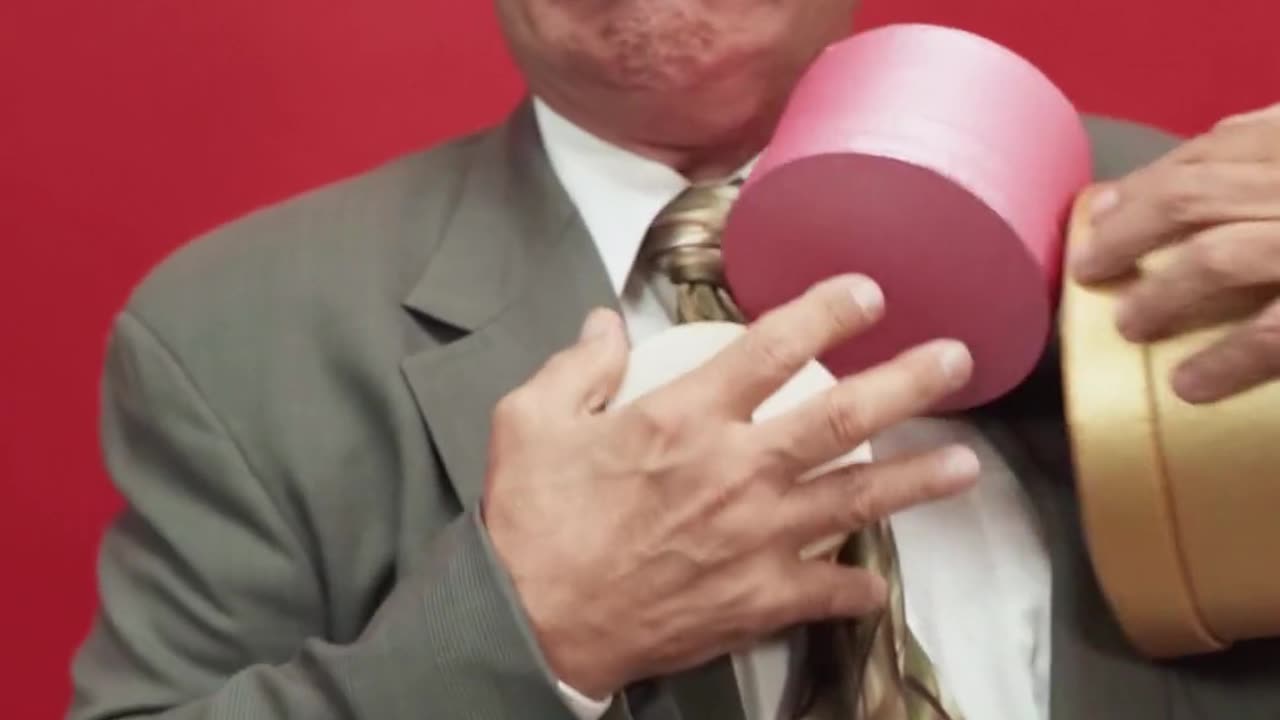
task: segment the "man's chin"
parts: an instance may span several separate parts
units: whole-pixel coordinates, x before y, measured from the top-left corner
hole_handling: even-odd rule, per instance
[[[631,113],[619,113],[617,125],[629,127],[628,135],[650,145],[690,151],[750,143],[754,137],[763,145],[776,121],[776,111],[764,103],[721,104],[707,101],[689,102],[663,99],[645,103],[634,103]]]

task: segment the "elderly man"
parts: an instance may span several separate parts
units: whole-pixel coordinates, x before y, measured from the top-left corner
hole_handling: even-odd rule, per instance
[[[1280,717],[1280,651],[1262,642],[1198,661],[1157,665],[1136,658],[1102,604],[1083,552],[1053,372],[1036,376],[1011,397],[962,419],[910,421],[967,380],[972,364],[964,347],[944,339],[911,350],[764,424],[749,423],[751,410],[822,349],[860,332],[885,310],[870,278],[836,277],[762,319],[705,366],[619,410],[604,412],[624,373],[629,344],[673,323],[667,279],[637,256],[677,205],[712,213],[766,142],[793,82],[822,47],[848,33],[854,0],[499,0],[500,18],[533,95],[500,129],[440,146],[244,219],[176,253],[140,287],[117,322],[106,369],[103,435],[108,467],[129,505],[103,543],[100,617],[76,660],[72,720],[141,718],[267,720],[498,720],[786,718],[829,715],[852,667],[820,662],[824,624],[865,618],[887,601],[888,580],[861,568],[799,557],[796,549],[834,532],[867,531],[892,513],[906,587],[906,622],[934,689],[916,691],[911,717],[1023,720],[1226,718],[1244,720]],[[1091,124],[1102,178],[1121,178],[1098,197],[1096,253],[1073,261],[1089,281],[1122,273],[1153,247],[1176,244],[1178,259],[1131,291],[1118,322],[1135,339],[1176,332],[1199,299],[1269,287],[1280,281],[1280,121],[1264,113],[1233,120],[1179,149],[1156,132],[1100,121]],[[1188,400],[1210,402],[1280,373],[1280,305],[1272,303],[1221,345],[1190,361],[1170,380]],[[880,459],[799,485],[793,479],[876,435]]]

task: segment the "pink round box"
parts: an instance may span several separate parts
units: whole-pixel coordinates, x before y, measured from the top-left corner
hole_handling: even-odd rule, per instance
[[[975,359],[974,380],[937,410],[958,410],[986,403],[1018,385],[1033,369],[1049,338],[1057,297],[1065,221],[1075,195],[1091,181],[1089,141],[1077,111],[1060,90],[1029,62],[996,43],[961,30],[925,25],[898,25],[873,30],[832,45],[816,60],[796,88],[773,139],[746,182],[724,233],[727,280],[749,318],[796,297],[817,280],[848,272],[866,273],[880,283],[886,294],[886,315],[878,326],[820,358],[839,377],[879,363],[920,342],[943,336],[966,341]]]

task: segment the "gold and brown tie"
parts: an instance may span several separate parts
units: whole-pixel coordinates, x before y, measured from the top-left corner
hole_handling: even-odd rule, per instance
[[[838,552],[839,562],[866,567],[883,576],[890,589],[885,610],[874,617],[833,626],[839,634],[834,643],[840,678],[839,687],[831,689],[823,703],[834,715],[834,720],[962,720],[943,697],[930,661],[906,625],[901,579],[890,524],[884,520],[853,535]],[[677,322],[718,321],[744,322],[744,317],[729,293],[724,279],[720,240],[727,214],[739,191],[738,182],[693,185],[674,200],[657,216],[645,239],[641,261],[668,277],[675,289],[675,314]]]

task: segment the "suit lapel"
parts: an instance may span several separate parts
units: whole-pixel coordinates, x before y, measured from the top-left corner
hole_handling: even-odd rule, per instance
[[[425,323],[444,326],[455,339],[411,355],[401,364],[403,373],[462,508],[473,507],[483,495],[492,409],[502,396],[527,380],[553,353],[574,342],[584,316],[594,307],[618,307],[603,264],[577,213],[549,166],[531,109],[526,104],[502,129],[479,140],[454,211],[446,223],[438,250],[403,305]],[[738,700],[731,667],[725,659],[708,671],[696,670],[679,677],[636,685],[612,715],[647,720],[702,720],[708,701],[717,705],[720,717],[741,718],[740,706],[724,707]]]
[[[551,354],[573,342],[583,318],[593,306],[617,306],[602,263],[572,205],[550,170],[530,107],[525,104],[504,127],[478,140],[451,217],[446,220],[440,244],[430,263],[403,305],[426,322],[445,325],[457,339],[406,357],[401,368],[462,507],[470,507],[480,499],[485,476],[491,412],[497,400],[529,378]]]
[[[1052,570],[1052,607],[1050,720],[1126,720],[1172,717],[1167,677],[1160,665],[1144,661],[1133,653],[1110,612],[1094,578],[1081,529],[1074,492],[1072,464],[1062,419],[1055,368],[1048,362],[1023,387],[1005,399],[975,414],[983,432],[1021,481],[1037,511],[1046,536]]]

